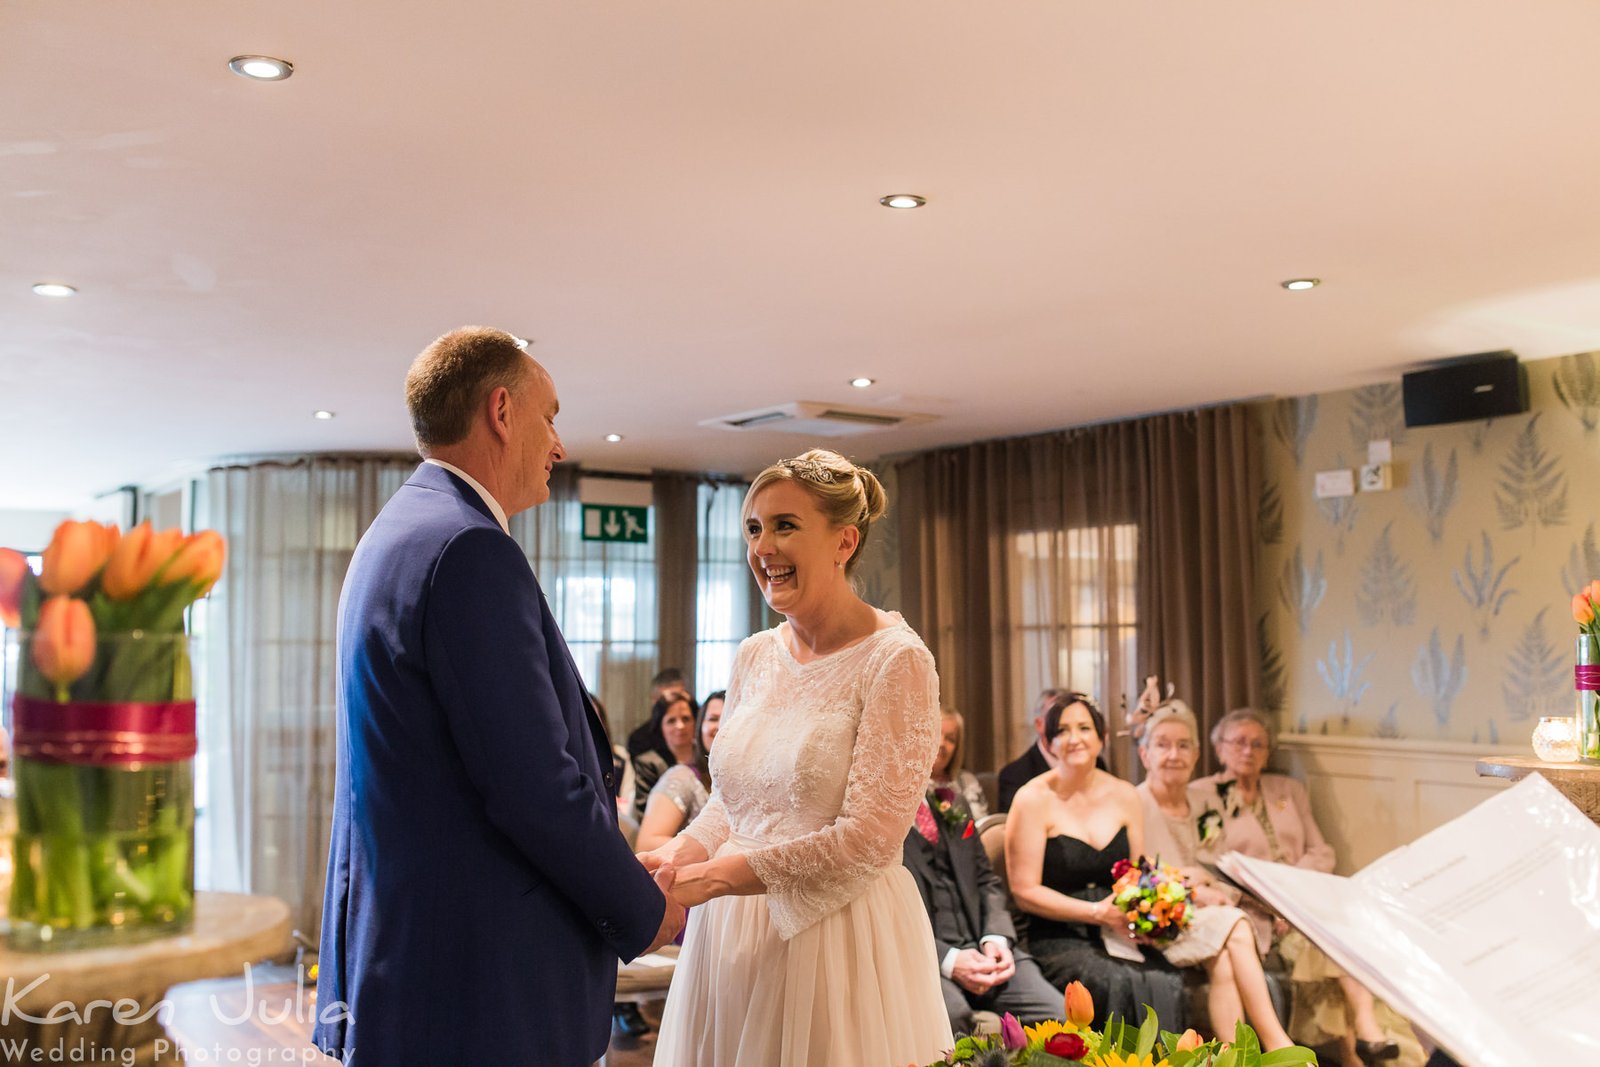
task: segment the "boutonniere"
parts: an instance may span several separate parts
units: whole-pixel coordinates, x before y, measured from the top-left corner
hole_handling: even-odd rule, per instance
[[[1223,826],[1223,817],[1221,812],[1214,808],[1208,808],[1197,818],[1197,832],[1199,843],[1203,845],[1208,843],[1213,839],[1221,834]]]
[[[929,791],[929,805],[953,831],[958,831],[961,838],[970,838],[975,832],[974,823],[955,790],[947,786],[938,786]]]

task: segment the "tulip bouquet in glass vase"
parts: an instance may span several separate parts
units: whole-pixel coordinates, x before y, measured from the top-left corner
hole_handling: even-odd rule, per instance
[[[1136,1027],[1113,1018],[1099,1032],[1091,1028],[1095,1013],[1091,993],[1076,980],[1065,988],[1063,1021],[1051,1020],[1025,1026],[1009,1013],[1002,1018],[1000,1035],[961,1036],[944,1059],[927,1067],[1297,1067],[1318,1063],[1314,1051],[1297,1046],[1264,1053],[1252,1028],[1240,1022],[1230,1041],[1204,1040],[1192,1029],[1180,1034],[1161,1030],[1156,1013],[1147,1007],[1143,1023]]]
[[[1576,694],[1576,731],[1578,756],[1586,762],[1600,763],[1600,579],[1595,579],[1573,597],[1572,606],[1574,619],[1579,626],[1576,648],[1574,675]]]
[[[15,647],[15,678],[10,677],[17,826],[9,916],[12,947],[34,951],[126,942],[183,930],[193,913],[193,757],[196,751],[195,708],[185,614],[189,605],[208,592],[221,574],[225,549],[216,532],[155,531],[147,522],[123,535],[116,527],[92,522],[65,522],[55,531],[37,578],[18,553],[0,549],[0,616]]]

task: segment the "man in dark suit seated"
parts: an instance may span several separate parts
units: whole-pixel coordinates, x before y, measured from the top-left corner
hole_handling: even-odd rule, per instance
[[[1035,740],[1024,753],[1003,768],[998,774],[998,812],[1008,812],[1016,792],[1028,781],[1051,769],[1056,762],[1044,738],[1045,717],[1051,705],[1059,698],[1067,695],[1067,691],[1059,688],[1044,689],[1035,704],[1032,720]]]
[[[942,977],[942,988],[953,1031],[959,1034],[972,1032],[974,1011],[1010,1012],[1027,1024],[1062,1016],[1063,994],[1048,982],[1030,956],[1015,957],[1011,949],[1016,934],[1007,907],[1007,894],[991,867],[980,840],[956,797],[947,813],[936,814],[926,797],[903,844],[903,861],[916,882],[931,920]]]

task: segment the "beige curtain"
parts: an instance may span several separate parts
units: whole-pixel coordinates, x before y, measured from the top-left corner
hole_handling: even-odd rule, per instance
[[[355,545],[382,507],[415,468],[417,457],[315,457],[212,469],[197,486],[196,526],[215,528],[228,540],[226,571],[210,597],[195,606],[194,625],[204,669],[197,671],[200,745],[196,778],[198,808],[196,875],[202,888],[273,895],[290,903],[292,924],[315,939],[320,919],[335,766],[335,629],[339,594]]]
[[[1031,714],[1040,689],[1053,685],[1090,692],[1107,714],[1114,735],[1126,730],[1126,710],[1147,673],[1173,681],[1205,723],[1258,696],[1258,655],[1252,627],[1254,536],[1254,463],[1245,411],[1237,405],[924,453],[897,463],[904,612],[936,654],[944,701],[967,715],[972,766],[996,769],[1032,743]],[[1114,736],[1106,755],[1117,772],[1137,777],[1129,740]]]

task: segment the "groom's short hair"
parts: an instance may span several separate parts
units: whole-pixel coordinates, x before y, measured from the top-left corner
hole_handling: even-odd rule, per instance
[[[469,435],[474,414],[494,388],[515,389],[534,364],[511,334],[490,327],[472,326],[456,329],[436,339],[416,358],[408,372],[405,384],[406,401],[419,451],[426,455],[431,449],[459,443]]]

